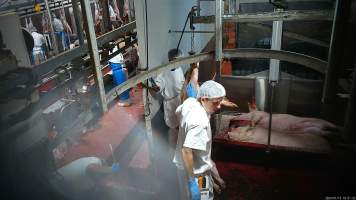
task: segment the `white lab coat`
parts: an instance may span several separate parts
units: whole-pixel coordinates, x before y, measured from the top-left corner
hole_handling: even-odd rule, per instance
[[[53,18],[53,27],[55,32],[62,32],[64,31],[64,27],[61,21],[62,20],[60,20],[57,18]]]
[[[176,113],[180,121],[178,138],[177,142],[176,149],[173,161],[176,165],[180,173],[178,176],[186,175],[182,172],[184,169],[184,164],[181,156],[182,152],[181,151],[184,146],[193,150],[193,156],[194,160],[193,167],[193,174],[197,176],[202,174],[211,170],[213,166],[213,163],[211,159],[211,153],[212,137],[210,123],[210,116],[205,110],[201,104],[196,99],[191,97],[185,100],[182,105],[177,108]],[[211,174],[208,174],[204,176],[206,179],[206,183],[205,188],[209,190],[201,190],[200,192],[202,200],[209,199],[209,200],[214,198],[213,189],[213,182]],[[178,177],[180,190],[183,194],[187,189],[187,180],[181,177]],[[197,177],[194,181],[198,182]]]
[[[180,93],[183,86],[183,84],[185,80],[183,72],[181,68],[180,67],[172,71],[166,71],[157,76],[156,80],[155,78],[155,82],[160,88],[160,92],[163,98],[164,114],[164,118],[167,126],[173,129],[177,128],[179,124],[179,122],[175,113],[176,108],[180,105],[181,101],[180,100]]]
[[[33,54],[35,55],[39,54],[43,54],[43,50],[42,48],[46,41],[43,35],[39,33],[35,32],[32,32],[31,34],[34,40]]]
[[[205,110],[199,102],[194,98],[188,98],[177,108],[176,113],[180,120],[179,131],[175,155],[173,161],[177,166],[177,167],[182,169],[184,165],[181,156],[181,151],[184,146],[193,150],[194,159],[193,170],[193,174],[201,174],[209,170],[213,167],[213,163],[211,159],[211,154],[212,136],[210,124],[210,116]]]

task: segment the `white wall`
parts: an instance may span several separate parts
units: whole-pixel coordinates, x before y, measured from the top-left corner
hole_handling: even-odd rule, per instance
[[[180,34],[176,33],[168,33],[169,30],[182,30],[187,16],[192,6],[196,5],[196,0],[147,0],[148,32],[148,60],[149,68],[153,68],[168,62],[167,52],[171,49],[176,48],[179,40]],[[146,68],[146,47],[147,41],[146,41],[145,18],[145,0],[134,0],[139,50],[141,68]],[[213,35],[214,34],[195,34],[195,51],[198,52],[202,49]],[[183,51],[184,56],[187,56],[189,51],[190,51],[191,37],[190,33],[185,33],[183,37],[179,48]],[[214,14],[215,10],[214,8],[215,2],[210,2],[208,3],[202,2],[202,15],[209,15]],[[196,25],[196,30],[214,31],[214,24],[210,25]],[[158,101],[154,101],[151,111],[153,114],[158,109],[160,104]],[[186,29],[189,30],[189,20]],[[189,66],[183,66],[183,68],[187,68]]]
[[[186,17],[192,6],[196,4],[196,0],[147,0],[148,20],[148,41],[149,67],[151,68],[168,62],[167,54],[168,50],[176,47],[178,43],[180,35],[179,33],[168,33],[169,30],[182,30]],[[142,66],[146,66],[145,51],[146,38],[145,34],[145,11],[144,13],[145,5],[145,0],[135,0],[135,8],[137,28],[139,48],[139,52]],[[204,47],[213,34],[195,34],[195,49],[197,53]],[[183,52],[186,57],[190,49],[190,45],[191,41],[190,37],[190,33],[185,33],[180,44],[180,48]],[[202,10],[202,15],[210,15],[215,13],[215,2],[201,2]],[[209,25],[196,25],[196,30],[214,31],[214,24]],[[189,22],[188,22],[186,30],[189,30]]]

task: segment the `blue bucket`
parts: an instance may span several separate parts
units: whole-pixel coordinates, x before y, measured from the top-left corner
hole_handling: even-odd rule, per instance
[[[113,77],[114,83],[115,85],[119,85],[127,80],[126,73],[126,69],[124,68],[123,67],[121,63],[115,63],[109,62],[109,64],[111,68],[113,73]],[[120,100],[128,100],[129,98],[129,90],[126,90],[126,91],[120,94],[119,97]]]

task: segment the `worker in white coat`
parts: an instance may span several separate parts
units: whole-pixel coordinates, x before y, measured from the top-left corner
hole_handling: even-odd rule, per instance
[[[219,109],[220,109],[221,103],[226,94],[226,92],[223,86],[215,81],[210,80],[205,82],[201,85],[196,98],[188,98],[177,108],[176,113],[180,120],[178,139],[175,154],[173,161],[176,165],[181,175],[178,177],[181,190],[181,194],[188,193],[184,191],[189,191],[190,197],[182,198],[181,199],[189,198],[194,200],[199,199],[213,199],[213,191],[214,183],[213,176],[216,168],[211,158],[212,134],[210,124],[210,116]]]
[[[177,68],[172,70],[166,71],[160,74],[156,77],[154,81],[157,86],[157,90],[163,98],[164,114],[164,119],[166,124],[169,128],[168,139],[170,146],[170,158],[172,158],[176,144],[176,138],[177,138],[179,122],[175,113],[176,108],[181,104],[180,95],[183,84],[185,80],[183,70],[182,72],[181,66]],[[181,56],[182,56],[182,52],[178,49],[173,49],[168,52],[168,57],[169,61],[171,61]]]
[[[37,65],[44,61],[46,58],[45,53],[46,41],[43,35],[37,32],[37,30],[33,25],[29,27],[29,31],[30,31],[34,41],[34,46],[32,50],[33,64]]]

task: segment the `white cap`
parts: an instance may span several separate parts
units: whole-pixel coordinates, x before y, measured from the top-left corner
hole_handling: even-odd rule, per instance
[[[122,53],[119,53],[119,54],[109,60],[109,62],[114,63],[124,63],[124,59]]]
[[[224,97],[226,96],[226,92],[224,87],[219,83],[216,82],[212,80],[211,80],[204,82],[200,87],[197,96],[197,98],[203,98],[201,97],[208,98],[219,98]]]

